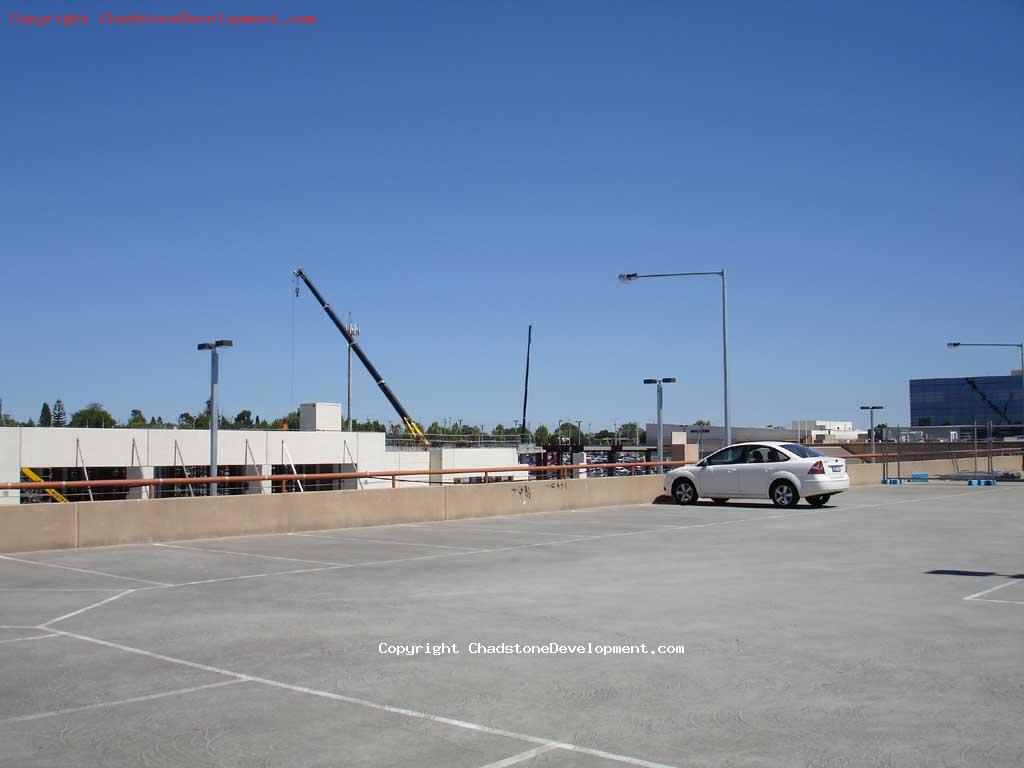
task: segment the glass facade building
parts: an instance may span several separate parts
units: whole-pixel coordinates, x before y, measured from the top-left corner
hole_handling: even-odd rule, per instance
[[[910,380],[910,409],[912,426],[924,427],[957,426],[992,423],[996,434],[1019,434],[1024,423],[1024,383],[1019,375],[1007,376],[996,376],[920,379]]]

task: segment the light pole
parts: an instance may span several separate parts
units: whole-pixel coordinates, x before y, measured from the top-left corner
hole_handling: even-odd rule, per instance
[[[868,410],[870,415],[870,437],[871,453],[875,454],[875,439],[874,416],[874,411],[883,409],[885,406],[877,405],[863,405],[859,407],[862,410]],[[872,464],[876,459],[872,456]]]
[[[217,391],[219,380],[219,349],[233,347],[233,340],[222,339],[213,342],[197,344],[197,350],[202,351],[210,350],[211,354],[211,384],[210,407],[210,477],[217,477],[218,473],[217,455],[218,437],[218,426]],[[218,496],[218,487],[216,483],[210,483],[210,496]]]
[[[347,389],[347,430],[352,431],[352,342],[347,345],[348,350]],[[349,313],[348,332],[353,337],[357,337],[360,333],[360,328],[352,323],[351,313]]]
[[[1024,343],[977,343],[947,342],[947,348],[954,349],[963,346],[998,347],[1015,347],[1019,349],[1021,358],[1021,393],[1022,400],[1021,404],[1022,414],[1022,425],[1024,425]],[[1012,425],[1012,419],[1007,419]]]
[[[666,383],[676,383],[675,377],[665,377],[661,378],[652,378],[644,379],[644,384],[657,384],[657,428],[658,462],[664,461],[663,442],[663,396],[662,385]],[[659,465],[658,473],[664,473],[664,467]]]
[[[623,282],[631,282],[639,279],[696,276],[719,276],[721,280],[722,308],[722,331],[724,416],[725,438],[726,445],[731,444],[730,397],[728,373],[728,306],[726,269],[716,271],[710,271],[646,274],[628,273],[619,275],[619,280]]]

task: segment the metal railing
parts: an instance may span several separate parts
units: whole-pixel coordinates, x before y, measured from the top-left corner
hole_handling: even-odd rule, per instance
[[[120,488],[180,486],[184,485],[201,486],[216,483],[224,486],[261,483],[286,484],[292,481],[301,482],[324,480],[359,480],[376,479],[390,480],[392,488],[397,487],[400,478],[439,477],[465,475],[480,477],[484,483],[498,482],[496,478],[513,474],[527,475],[522,479],[530,481],[560,479],[569,479],[574,471],[623,468],[633,475],[642,474],[641,469],[660,467],[674,467],[695,463],[691,461],[656,461],[652,462],[620,462],[601,464],[576,464],[537,466],[525,465],[440,469],[417,469],[352,472],[300,473],[261,475],[205,477],[137,478],[85,481],[0,482],[0,490],[44,490],[48,488],[68,490],[90,488]]]
[[[216,483],[223,486],[270,482],[286,490],[290,481],[300,482],[326,480],[389,480],[392,488],[397,487],[401,478],[441,477],[437,481],[405,480],[401,482],[443,483],[444,476],[467,475],[481,477],[483,483],[498,482],[497,478],[512,473],[526,475],[525,481],[546,481],[572,478],[572,473],[581,471],[625,469],[632,476],[643,474],[649,469],[678,467],[698,463],[694,461],[662,461],[634,462],[627,461],[597,464],[529,465],[440,469],[417,469],[352,472],[304,473],[261,475],[204,477],[136,478],[105,480],[72,480],[37,482],[0,482],[0,490],[66,490],[92,488],[125,488],[148,487],[152,490],[158,487],[187,485],[200,486]],[[841,457],[845,461],[870,459],[872,463],[935,459],[936,453],[883,452]],[[988,458],[1000,456],[1023,456],[1024,452],[1021,448],[993,448],[982,453]],[[951,459],[958,453],[974,453],[970,451],[947,451],[938,459]]]

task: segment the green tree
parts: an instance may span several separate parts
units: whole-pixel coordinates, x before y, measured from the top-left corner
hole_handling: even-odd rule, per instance
[[[54,403],[52,411],[52,427],[63,427],[67,426],[67,416],[65,407],[61,399],[57,399]]]
[[[251,411],[246,409],[241,411],[235,416],[234,423],[234,427],[238,429],[251,429],[254,424]]]
[[[352,431],[361,432],[386,432],[386,426],[382,423],[376,420],[362,421],[353,419],[352,426]]]
[[[186,427],[190,428],[194,427],[195,421],[195,417],[188,412],[183,412],[178,415],[177,423],[179,427]]]
[[[576,424],[571,422],[561,422],[555,432],[555,437],[559,439],[567,439],[574,445],[579,444],[582,438],[582,434]]]
[[[39,418],[39,427],[48,427],[52,426],[52,415],[49,403],[43,402]]]
[[[551,439],[551,434],[548,428],[544,424],[540,424],[536,429],[534,433],[534,440],[537,445],[547,445]]]
[[[270,424],[270,428],[277,430],[281,429],[298,430],[300,425],[299,416],[299,411],[296,410],[291,412],[284,417],[276,419]]]
[[[711,421],[704,419],[697,419],[694,423],[695,426],[711,426]]]
[[[145,428],[147,425],[147,420],[143,413],[140,409],[132,409],[129,419],[126,425],[129,428]]]
[[[622,441],[629,443],[639,440],[638,436],[641,432],[639,425],[634,422],[626,422],[619,427],[619,435]]]
[[[84,408],[77,411],[71,416],[70,426],[79,427],[110,428],[116,426],[117,422],[115,418],[103,408],[102,404],[94,402],[89,404]]]

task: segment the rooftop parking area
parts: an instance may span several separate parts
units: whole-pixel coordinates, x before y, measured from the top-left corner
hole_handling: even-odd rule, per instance
[[[449,766],[453,768],[663,766],[1019,766],[1024,760],[1018,715],[1024,710],[1024,484],[968,487],[960,481],[852,489],[822,508],[779,509],[766,502],[632,505],[523,515],[0,556],[0,766],[246,766],[305,768],[312,766]],[[571,652],[498,652],[516,646],[580,645]],[[444,654],[398,653],[416,646],[446,646]],[[642,653],[602,652],[641,645]]]

